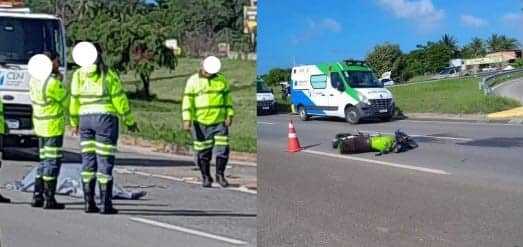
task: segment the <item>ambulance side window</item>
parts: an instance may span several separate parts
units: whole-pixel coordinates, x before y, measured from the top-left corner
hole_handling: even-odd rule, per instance
[[[340,91],[344,91],[344,85],[340,75],[338,72],[334,72],[332,73],[331,74],[331,86],[336,89]]]
[[[310,82],[313,89],[325,89],[327,84],[327,75],[312,75],[310,78]]]

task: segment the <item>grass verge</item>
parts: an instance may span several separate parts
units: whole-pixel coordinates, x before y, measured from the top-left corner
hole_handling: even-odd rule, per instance
[[[190,135],[181,129],[181,101],[185,83],[188,77],[198,71],[200,59],[181,58],[175,71],[161,70],[157,71],[152,75],[151,92],[155,97],[149,101],[137,97],[135,92],[141,87],[141,81],[132,73],[121,75],[131,101],[133,113],[137,120],[140,129],[139,133],[129,133],[124,131],[125,134],[150,140],[159,141],[181,145],[190,145]],[[231,87],[236,115],[230,130],[230,137],[231,149],[238,152],[256,153],[256,116],[255,87],[253,83],[255,76],[255,62],[230,60],[224,59],[222,63],[222,71],[229,80]]]
[[[390,88],[395,98],[397,107],[403,112],[412,113],[445,113],[457,114],[490,113],[506,110],[520,106],[519,102],[507,98],[495,96],[486,96],[478,87],[479,78],[468,78],[466,79],[455,79],[436,81],[429,83],[415,84],[406,86]]]

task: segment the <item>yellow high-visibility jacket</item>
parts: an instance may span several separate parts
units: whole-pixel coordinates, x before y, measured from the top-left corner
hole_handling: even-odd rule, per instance
[[[5,123],[4,110],[3,103],[0,99],[0,134],[5,134],[6,130],[5,129]]]
[[[33,114],[33,123],[35,132],[37,136],[46,137],[51,137],[63,135],[65,130],[65,113],[68,103],[68,94],[65,88],[63,87],[62,82],[53,76],[51,76],[47,80],[42,81],[32,78],[30,82],[30,97],[32,102]]]
[[[234,116],[233,103],[228,82],[222,74],[218,74],[211,79],[209,79],[202,77],[198,74],[194,74],[187,81],[184,93],[182,105],[182,117],[183,121],[194,121],[206,125],[210,125],[224,122],[228,118]]]
[[[96,65],[88,68],[81,68],[74,72],[71,84],[71,101],[69,109],[70,115],[70,122],[72,127],[77,127],[79,124],[79,118],[81,115],[94,114],[110,114],[120,116],[124,124],[128,126],[134,125],[135,121],[131,113],[129,102],[122,85],[121,81],[118,76],[113,70],[109,70],[106,74],[96,72]]]

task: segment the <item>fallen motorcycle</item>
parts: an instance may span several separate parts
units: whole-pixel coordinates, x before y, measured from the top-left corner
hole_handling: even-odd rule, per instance
[[[350,154],[370,152],[378,152],[376,155],[386,154],[392,152],[398,153],[407,151],[418,147],[418,143],[405,133],[399,130],[398,130],[392,135],[377,134],[371,135],[367,133],[357,132],[356,134],[350,133],[341,133],[337,134],[332,142],[332,147],[339,150],[339,153],[344,154]]]

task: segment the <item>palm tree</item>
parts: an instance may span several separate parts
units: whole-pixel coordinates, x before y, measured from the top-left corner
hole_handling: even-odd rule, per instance
[[[492,34],[492,35],[487,41],[487,47],[490,53],[491,52],[496,52],[506,50],[516,49],[519,47],[519,43],[517,39],[506,37],[508,36],[496,34]]]
[[[486,52],[485,43],[481,38],[476,37],[472,39],[470,43],[464,46],[462,51],[464,59],[465,58],[476,58],[485,56]]]
[[[452,52],[453,57],[457,57],[459,50],[458,43],[455,37],[451,35],[447,34],[444,34],[440,40],[439,43],[444,45],[448,47]]]

